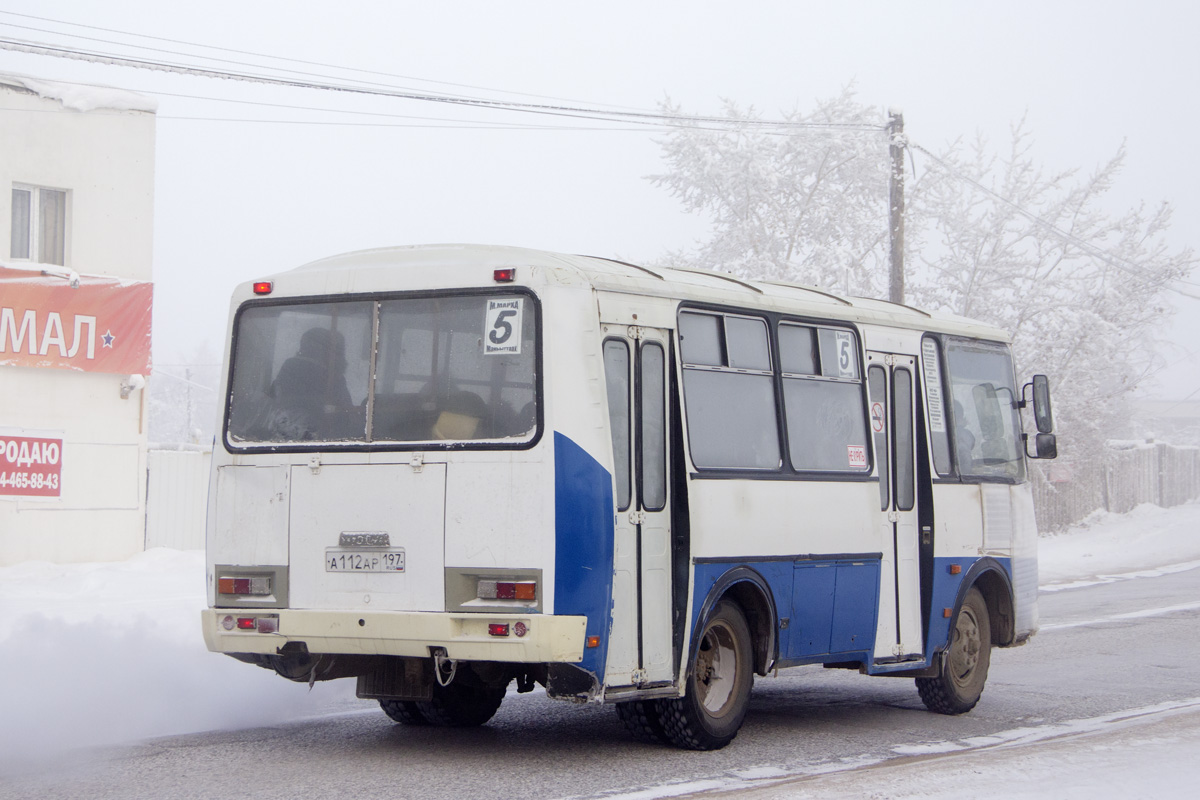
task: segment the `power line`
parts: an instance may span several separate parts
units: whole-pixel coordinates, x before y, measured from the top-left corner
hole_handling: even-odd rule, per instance
[[[977,189],[1014,210],[1019,214],[1035,224],[1044,228],[1058,238],[1077,247],[1089,255],[1119,270],[1138,278],[1145,277],[1136,265],[1108,253],[1062,229],[1021,206],[953,167],[927,149],[910,141],[909,146],[913,149],[922,153],[954,177],[971,185]],[[1190,298],[1200,300],[1200,295],[1194,295],[1176,286],[1170,286],[1169,290]],[[1173,278],[1173,282],[1189,286],[1200,287],[1200,285],[1181,278]]]
[[[499,89],[469,84],[458,83],[338,65],[223,47],[91,25],[8,11],[0,10],[0,14],[127,36],[246,56],[251,56],[285,62],[398,79],[478,90],[576,103],[579,101],[554,96]],[[636,110],[631,107],[617,105],[591,103],[595,105],[630,110]],[[47,31],[61,35],[72,35],[66,33]],[[136,47],[136,45],[127,44],[123,46]],[[34,28],[27,29],[42,30]]]
[[[564,106],[459,97],[391,88],[376,88],[355,84],[318,82],[223,70],[95,52],[7,38],[0,38],[0,49],[102,64],[173,73],[194,77],[216,78],[283,87],[359,94],[494,110],[606,121],[615,121],[654,126],[707,124],[725,128],[746,126],[782,129],[813,129],[880,133],[885,126],[854,123],[813,123],[782,120],[736,119],[636,111],[611,111],[580,106]]]
[[[199,58],[209,62],[213,62],[241,67],[250,67],[312,78],[333,79],[330,75],[266,65],[245,61],[201,55],[169,49],[134,44],[95,37],[81,35],[10,23],[0,23],[8,27],[44,33],[76,39],[144,51],[188,58]],[[362,81],[364,85],[382,86],[396,88],[387,84],[371,81]],[[464,95],[447,95],[468,99],[474,99]],[[195,47],[204,47],[204,45],[185,43]],[[260,55],[264,58],[275,58],[267,55]],[[339,67],[333,69],[348,69]]]
[[[414,91],[380,84],[368,85],[310,81],[151,60],[55,46],[44,43],[0,38],[0,49],[33,54],[198,77],[215,78],[284,87],[368,95],[502,111],[539,114],[612,123],[618,121],[641,126],[718,126],[706,130],[720,130],[747,125],[765,129],[833,131],[885,133],[887,126],[852,123],[806,123],[783,120],[739,119],[618,110],[590,107],[524,103]],[[1102,262],[1135,277],[1143,277],[1137,266],[1102,250],[1018,205],[958,170],[922,146],[909,142],[909,146],[928,157],[945,171],[1008,206],[1027,219]],[[9,15],[190,46],[356,72],[402,77],[357,69],[217,47],[2,11]],[[276,120],[165,116],[161,119],[270,124],[339,125],[349,127],[419,127],[496,129],[468,122],[456,125],[395,125],[387,123],[349,123],[303,120]],[[323,78],[330,76],[202,56],[208,60]],[[184,56],[188,54],[72,34],[60,35]],[[527,130],[561,130],[566,128],[550,126],[519,126]],[[1174,285],[1169,289],[1193,300],[1200,298]],[[1177,277],[1173,283],[1196,287],[1200,285]],[[9,23],[13,27],[56,33]],[[330,113],[355,113],[329,109]],[[647,130],[643,127],[623,130]],[[605,128],[590,130],[622,130]]]

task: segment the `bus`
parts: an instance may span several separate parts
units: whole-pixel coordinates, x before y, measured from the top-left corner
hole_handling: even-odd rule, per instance
[[[207,648],[303,682],[349,678],[400,725],[475,726],[493,717],[510,687],[576,702],[611,704],[634,738],[703,751],[726,746],[744,722],[754,677],[813,663],[877,676],[912,677],[927,708],[950,715],[972,710],[983,692],[992,648],[1023,644],[1037,629],[1036,527],[1026,460],[1056,455],[1047,378],[1016,382],[1007,333],[971,320],[794,284],[505,247],[442,245],[377,249],[332,257],[240,286],[232,297],[207,523],[207,606],[201,618]]]

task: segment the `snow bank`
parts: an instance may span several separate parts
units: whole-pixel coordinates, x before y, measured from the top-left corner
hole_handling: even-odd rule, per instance
[[[123,562],[58,565],[34,561],[0,569],[0,703],[4,721],[0,728],[0,771],[29,758],[46,758],[73,748],[126,742],[150,737],[214,729],[270,725],[320,714],[373,709],[375,704],[356,700],[352,680],[319,684],[311,691],[268,672],[207,651],[200,634],[199,613],[206,603],[203,553],[153,549]],[[1059,535],[1040,540],[1043,591],[1146,573],[1200,560],[1200,503],[1171,509],[1143,506],[1126,515],[1099,515]]]
[[[1061,589],[1137,576],[1200,560],[1200,503],[1194,501],[1183,506],[1168,509],[1146,504],[1122,515],[1098,512],[1060,534],[1039,537],[1039,573],[1043,591]]]
[[[200,633],[199,613],[206,603],[204,553],[153,549],[123,562],[59,565],[33,561],[0,569],[0,743],[0,774],[75,749],[197,731],[267,725],[366,706],[353,697],[353,681],[316,685],[313,690],[281,679],[272,673],[207,651]]]

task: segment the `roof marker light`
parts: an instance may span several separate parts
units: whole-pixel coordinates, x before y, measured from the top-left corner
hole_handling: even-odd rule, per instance
[[[271,293],[273,289],[273,282],[269,281],[262,281],[258,282],[254,282],[252,286],[254,294],[259,295],[266,295]]]
[[[510,267],[508,268],[495,269],[493,275],[495,282],[513,282],[515,279],[515,268]]]

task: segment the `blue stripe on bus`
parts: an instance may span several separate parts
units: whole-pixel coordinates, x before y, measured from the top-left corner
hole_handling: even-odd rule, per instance
[[[776,560],[754,560],[744,565],[729,562],[696,564],[695,569],[695,589],[692,617],[693,631],[697,631],[704,608],[714,605],[709,596],[727,573],[736,568],[748,568],[762,578],[773,597],[778,616],[789,620],[787,627],[779,630],[779,658],[785,665],[860,660],[871,663],[877,624],[881,562],[876,559],[838,559],[797,561],[787,558]],[[943,609],[949,608],[953,614],[962,585],[978,558],[935,558],[931,604],[924,663],[928,665],[930,654],[947,646],[953,619],[945,616]],[[899,668],[911,669],[921,665],[910,663],[879,666],[880,671]],[[1011,577],[1011,559],[993,558],[1006,571]],[[956,564],[962,568],[959,574],[951,574],[949,567]]]
[[[608,629],[611,618],[614,533],[614,512],[611,473],[577,444],[560,433],[554,432],[555,474],[555,590],[554,613],[560,615],[579,615],[588,617],[586,636],[600,636],[600,647],[585,648],[583,660],[577,665],[594,674],[602,683],[608,643]]]
[[[756,560],[745,565],[733,563],[700,563],[695,568],[695,597],[693,611],[693,630],[702,623],[700,616],[710,593],[731,569],[747,567],[763,579],[772,595],[778,617],[788,619],[787,628],[777,627],[779,639],[778,655],[782,662],[791,664],[868,659],[874,646],[878,601],[880,562],[878,558],[859,558],[803,559],[785,558],[777,560]]]

